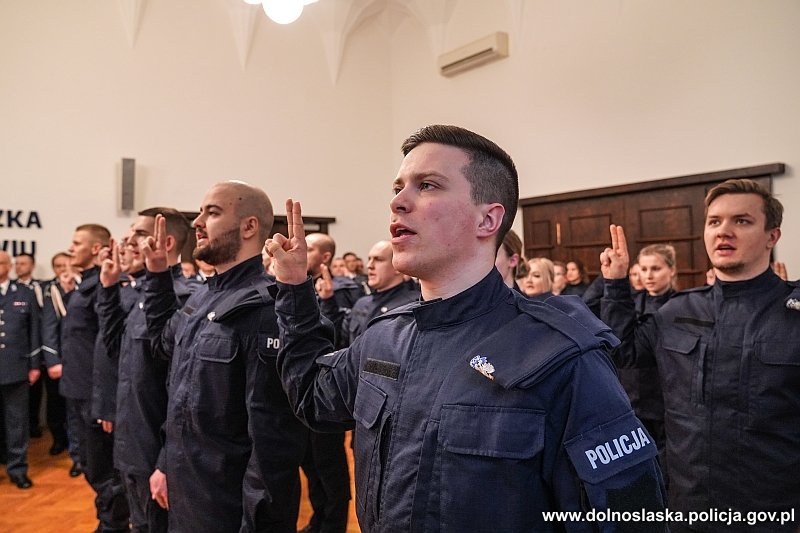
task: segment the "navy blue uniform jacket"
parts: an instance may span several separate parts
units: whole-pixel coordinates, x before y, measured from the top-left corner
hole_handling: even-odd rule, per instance
[[[103,338],[110,358],[118,357],[118,380],[116,393],[116,417],[114,431],[114,465],[121,471],[148,478],[157,466],[160,456],[163,462],[160,469],[164,470],[161,430],[166,418],[167,402],[167,381],[168,361],[152,356],[147,330],[144,308],[144,275],[136,277],[136,281],[124,288],[117,285],[101,289],[98,295],[98,310]],[[182,276],[180,264],[171,269],[177,300],[176,306],[180,307],[201,284],[194,279],[189,280]],[[134,300],[129,306],[122,297],[123,293],[133,294]]]
[[[41,361],[41,330],[40,309],[33,290],[24,285],[11,281],[5,295],[0,295],[0,384],[9,384],[22,382],[28,380],[28,370],[33,369],[38,369]]]
[[[282,335],[278,366],[287,392],[298,416],[314,429],[346,426],[355,421],[356,509],[363,532],[523,532],[564,531],[566,524],[545,522],[541,512],[555,510],[664,508],[663,485],[655,458],[656,447],[634,415],[606,352],[618,342],[577,298],[552,298],[546,303],[532,301],[506,287],[495,268],[480,283],[449,299],[411,304],[378,317],[350,348],[324,355],[333,341],[319,316],[310,282],[296,286],[280,284],[276,306]],[[582,523],[566,525],[569,531],[616,531],[617,524]],[[658,531],[663,524],[638,524],[638,531]]]
[[[259,521],[281,522],[287,514],[297,517],[287,504],[295,495],[296,485],[284,481],[295,480],[307,435],[303,427],[294,417],[280,385],[275,364],[278,346],[278,335],[273,300],[266,287],[271,284],[264,271],[259,255],[207,280],[178,312],[171,273],[146,274],[145,305],[148,332],[156,356],[171,358],[166,429],[166,470],[170,504],[170,531],[215,532],[238,531],[244,520],[250,524],[245,530],[264,527]]]
[[[97,288],[99,284],[99,267],[93,267],[82,272],[82,280],[76,289],[71,292],[65,304],[67,313],[60,321],[60,353],[51,355],[60,355],[63,365],[62,375],[59,386],[59,391],[65,398],[90,400],[92,395],[92,380],[95,351],[101,349],[98,341],[99,323],[95,308]],[[52,329],[58,329],[58,321],[47,324],[51,329],[48,339],[52,339]],[[53,349],[56,343],[51,340],[45,343]]]
[[[664,395],[671,510],[706,511],[711,508],[739,511],[787,511],[800,503],[800,331],[800,290],[795,284],[784,282],[769,269],[755,278],[747,281],[728,283],[718,280],[714,285],[677,293],[650,319],[631,327],[617,355],[622,365],[651,366],[657,362]],[[795,524],[694,524],[696,529],[714,531],[796,531]],[[630,297],[618,300],[615,305],[631,307]]]

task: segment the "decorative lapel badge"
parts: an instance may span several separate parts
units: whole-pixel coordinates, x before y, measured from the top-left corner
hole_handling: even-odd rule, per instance
[[[215,311],[212,311],[207,314],[207,318],[209,321],[213,321],[216,315]]]
[[[786,308],[791,310],[800,311],[800,300],[793,298],[788,298],[785,303]]]
[[[477,355],[470,360],[470,366],[476,370],[489,379],[494,380],[493,374],[495,370],[494,366],[489,362],[485,356]]]

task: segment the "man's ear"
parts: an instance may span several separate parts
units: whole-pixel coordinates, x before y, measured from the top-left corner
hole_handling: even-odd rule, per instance
[[[100,251],[106,246],[99,242],[96,242],[92,244],[91,248],[92,254],[93,256],[97,256],[100,252]]]
[[[332,253],[327,251],[321,254],[322,260],[322,264],[329,265],[330,265],[332,258]]]
[[[770,249],[774,248],[781,236],[781,228],[774,228],[769,231],[769,239],[767,243],[767,248]]]
[[[174,236],[167,234],[166,239],[166,250],[168,253],[174,250],[176,245],[176,241],[174,237]]]
[[[258,227],[258,220],[255,216],[251,216],[245,218],[241,220],[240,226],[243,238],[248,239],[258,235],[259,230]]]
[[[495,235],[499,230],[503,220],[505,210],[502,204],[496,203],[482,205],[482,219],[478,226],[478,237],[490,237]]]

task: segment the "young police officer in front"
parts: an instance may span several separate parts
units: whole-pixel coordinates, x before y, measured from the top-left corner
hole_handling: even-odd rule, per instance
[[[306,253],[300,204],[288,199],[289,235],[266,240],[266,249],[275,258],[278,283],[276,309],[282,334],[278,365],[286,390],[298,416],[318,431],[352,426],[355,421],[355,458],[357,513],[363,531],[564,531],[565,524],[544,521],[543,512],[563,510],[663,510],[665,504],[655,445],[633,413],[606,352],[618,342],[585,307],[568,299],[554,299],[552,304],[532,302],[507,287],[494,266],[497,247],[513,221],[518,198],[517,173],[509,156],[490,140],[453,126],[428,126],[413,135],[402,144],[405,157],[393,186],[390,228],[396,269],[420,279],[423,301],[390,311],[375,320],[349,348],[325,355],[332,350],[333,332],[320,318],[313,287],[306,274]],[[646,531],[659,530],[663,523],[570,523],[568,529],[615,531],[621,526]]]

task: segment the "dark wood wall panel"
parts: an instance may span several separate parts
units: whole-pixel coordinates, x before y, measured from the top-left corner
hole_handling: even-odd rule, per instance
[[[541,256],[563,261],[574,259],[582,260],[592,276],[599,274],[599,255],[610,243],[608,227],[611,223],[625,226],[631,256],[633,261],[642,247],[655,243],[671,243],[676,250],[680,288],[687,288],[705,283],[705,271],[710,267],[703,242],[704,217],[704,198],[709,189],[725,180],[735,178],[750,178],[759,181],[771,190],[772,176],[784,173],[786,167],[781,162],[765,165],[671,178],[611,187],[524,199],[520,201],[523,212],[524,243],[526,258]]]

